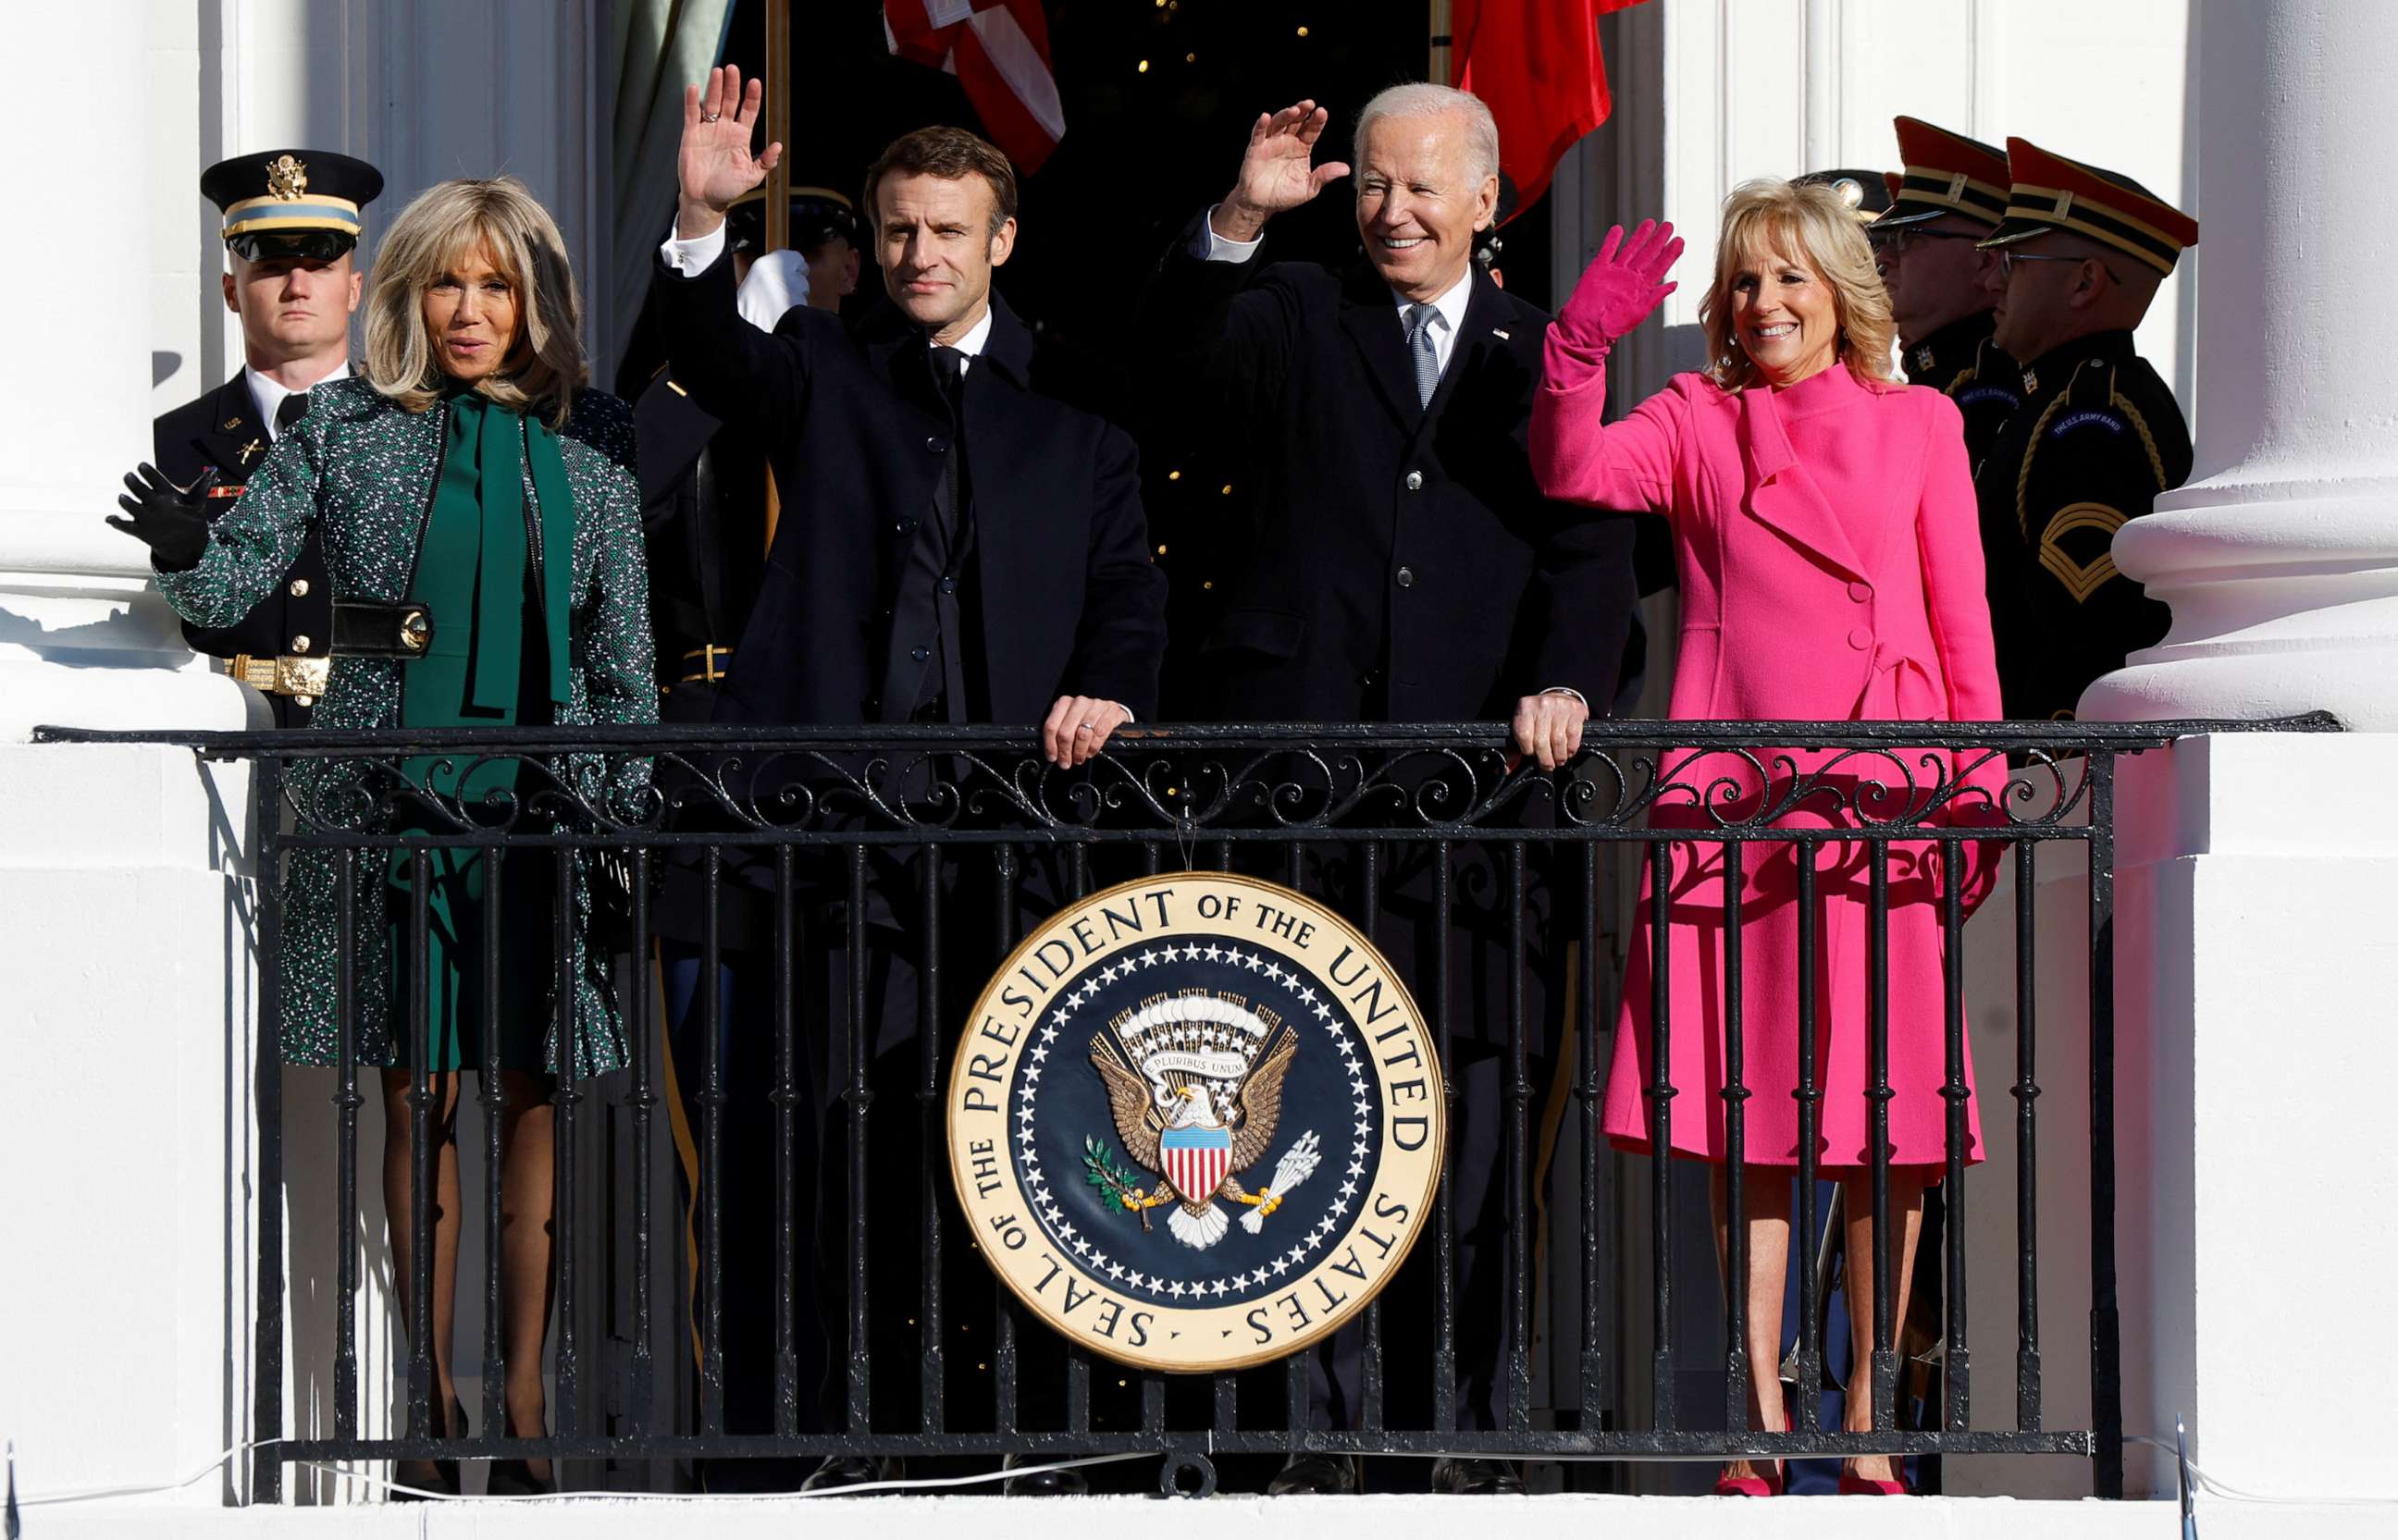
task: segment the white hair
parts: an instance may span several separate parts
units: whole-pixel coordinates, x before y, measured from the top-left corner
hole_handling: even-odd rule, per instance
[[[1390,87],[1370,99],[1358,115],[1354,141],[1353,162],[1362,167],[1369,127],[1382,117],[1420,117],[1456,112],[1464,115],[1467,125],[1468,147],[1475,161],[1477,180],[1500,172],[1500,140],[1494,117],[1486,104],[1472,93],[1432,83],[1413,82]]]

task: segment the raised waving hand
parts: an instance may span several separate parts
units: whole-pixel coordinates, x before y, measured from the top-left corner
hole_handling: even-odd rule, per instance
[[[1218,234],[1233,240],[1254,240],[1271,216],[1300,207],[1314,199],[1327,184],[1350,173],[1349,164],[1331,160],[1319,166],[1313,164],[1314,151],[1328,122],[1328,112],[1307,99],[1273,114],[1260,114],[1253,125],[1234,188],[1217,208],[1213,223]]]
[[[761,84],[752,79],[745,88],[737,66],[712,68],[706,85],[685,87],[684,124],[678,157],[679,195],[678,234],[687,239],[708,234],[721,222],[725,209],[738,197],[760,184],[781,158],[782,145],[773,142],[754,156],[749,149],[763,100]]]
[[[1685,248],[1670,223],[1644,220],[1627,237],[1621,225],[1612,227],[1557,318],[1557,328],[1569,341],[1593,348],[1608,347],[1645,321],[1677,286],[1664,277]]]

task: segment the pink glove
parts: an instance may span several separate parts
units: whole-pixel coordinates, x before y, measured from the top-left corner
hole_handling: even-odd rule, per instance
[[[1673,225],[1644,220],[1627,239],[1621,225],[1612,227],[1556,322],[1564,338],[1589,350],[1604,350],[1642,323],[1677,286],[1662,280],[1684,248],[1684,242],[1673,234]]]

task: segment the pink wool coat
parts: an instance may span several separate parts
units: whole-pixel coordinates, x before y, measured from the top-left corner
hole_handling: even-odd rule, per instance
[[[1620,422],[1605,422],[1604,359],[1552,332],[1529,434],[1534,473],[1550,497],[1671,519],[1682,607],[1672,719],[1975,721],[2001,715],[1974,500],[1957,408],[1940,392],[1861,380],[1839,365],[1785,390],[1726,391],[1701,374],[1681,374]],[[1836,829],[1898,814],[1972,765],[1965,800],[1925,820],[1936,825],[1990,821],[2005,782],[2002,758],[1912,748],[1883,753],[1769,751],[1756,757],[1667,755],[1668,778],[1691,788],[1718,787],[1704,809],[1696,793],[1661,797],[1652,827],[1701,827],[1756,815],[1766,779],[1788,788],[1779,757],[1840,794],[1812,797],[1774,824]],[[1742,854],[1741,1008],[1745,1159],[1762,1165],[1798,1161],[1799,932],[1797,847],[1756,843]],[[1936,845],[1911,841],[1890,846],[1888,983],[1890,1131],[1894,1165],[1936,1166],[1946,1156],[1943,873]],[[1725,846],[1708,841],[1674,844],[1666,945],[1672,1149],[1712,1160],[1726,1159]],[[1823,1093],[1818,1158],[1827,1168],[1863,1166],[1870,1158],[1870,847],[1832,837],[1817,847],[1815,865],[1816,1084]],[[1650,886],[1645,882],[1602,1118],[1622,1147],[1648,1149],[1651,1042]],[[1968,908],[1987,893],[1991,847],[1974,841],[1960,880]],[[1981,1156],[1977,1108],[1968,1101],[1969,1158]]]

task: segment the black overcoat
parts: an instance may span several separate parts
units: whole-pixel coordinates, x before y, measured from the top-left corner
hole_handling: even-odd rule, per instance
[[[738,316],[730,257],[687,277],[661,260],[654,279],[673,373],[703,408],[729,423],[753,426],[766,445],[784,502],[757,601],[718,701],[715,721],[764,724],[861,724],[875,721],[892,607],[910,541],[923,539],[951,428],[933,384],[921,333],[898,325],[853,331],[828,312],[798,308],[768,336]],[[1144,720],[1153,716],[1165,636],[1165,577],[1152,564],[1138,490],[1137,449],[1125,433],[1032,389],[1031,331],[993,295],[993,326],[979,359],[965,374],[962,413],[971,477],[979,588],[978,654],[993,721],[1038,723],[1062,693],[1115,700]]]
[[[1570,686],[1602,716],[1637,678],[1638,651],[1630,518],[1547,501],[1532,479],[1525,447],[1548,315],[1475,272],[1462,326],[1429,408],[1419,404],[1395,300],[1367,265],[1339,274],[1313,263],[1210,262],[1189,253],[1196,221],[1169,248],[1149,289],[1140,336],[1180,369],[1205,376],[1247,408],[1262,538],[1203,650],[1218,716],[1249,720],[1421,721],[1506,718],[1521,695]]]

